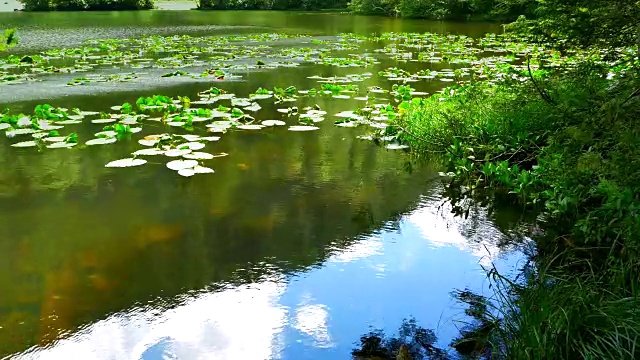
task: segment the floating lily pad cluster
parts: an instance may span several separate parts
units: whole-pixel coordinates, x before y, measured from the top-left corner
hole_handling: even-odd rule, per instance
[[[489,34],[477,40],[466,36],[425,33],[385,33],[379,36],[365,36],[354,34],[343,34],[333,39],[318,39],[302,35],[266,33],[237,36],[155,36],[127,39],[104,39],[87,41],[83,47],[47,50],[41,53],[23,56],[11,55],[0,59],[0,84],[14,84],[42,80],[42,75],[74,74],[116,67],[130,70],[117,74],[103,74],[78,76],[67,82],[68,86],[86,85],[96,82],[124,82],[137,80],[137,70],[153,68],[168,69],[160,76],[168,78],[186,76],[200,78],[229,79],[234,71],[252,69],[274,69],[280,67],[293,67],[305,63],[309,63],[340,67],[369,67],[380,63],[381,59],[387,58],[402,63],[414,62],[423,63],[446,63],[462,67],[434,72],[407,73],[398,68],[390,68],[382,75],[396,81],[417,81],[423,79],[437,79],[447,83],[471,76],[486,76],[491,78],[503,73],[499,68],[504,65],[522,66],[525,58],[530,57],[533,65],[544,62],[551,66],[575,62],[587,55],[580,53],[570,53],[563,56],[534,44],[504,35]],[[371,53],[358,53],[362,47],[372,45],[379,47]],[[288,47],[277,42],[296,37],[299,41]],[[190,72],[189,68],[206,68],[206,71]]]
[[[330,116],[335,126],[347,128],[366,126],[372,132],[359,138],[376,142],[391,150],[407,149],[401,140],[401,130],[390,124],[411,103],[429,94],[416,90],[411,84],[422,81],[440,81],[443,88],[449,83],[462,84],[473,79],[496,82],[506,78],[518,79],[524,70],[545,62],[547,66],[569,66],[583,54],[571,53],[564,57],[538,46],[500,35],[488,35],[480,39],[454,35],[403,33],[386,33],[379,36],[344,34],[330,40],[282,34],[258,34],[226,37],[154,36],[137,39],[90,40],[84,47],[48,50],[40,54],[20,57],[13,55],[0,59],[0,84],[35,80],[41,75],[92,71],[102,66],[120,69],[116,74],[87,74],[68,81],[67,86],[80,86],[96,82],[135,81],[142,74],[138,69],[155,67],[169,70],[162,77],[210,77],[214,80],[233,79],[232,69],[272,69],[309,63],[348,68],[364,68],[392,59],[396,64],[374,74],[370,72],[308,77],[318,84],[305,90],[294,86],[266,88],[261,87],[242,98],[216,86],[199,93],[197,99],[157,95],[139,98],[135,104],[112,105],[109,112],[96,112],[37,105],[32,115],[0,113],[0,129],[15,147],[35,147],[39,150],[108,145],[130,140],[140,132],[139,148],[127,158],[108,162],[107,167],[130,167],[148,164],[148,157],[165,158],[166,167],[183,176],[214,173],[206,163],[227,154],[206,152],[205,147],[230,131],[256,132],[282,127],[294,132],[317,131],[320,123]],[[329,114],[319,106],[297,106],[301,98],[359,101],[356,109]],[[408,70],[402,65],[410,63],[445,63],[450,68]],[[100,127],[91,136],[65,129],[82,123],[90,123]],[[259,118],[266,102],[275,107],[280,119]],[[367,82],[377,76],[391,82],[390,88],[368,86]],[[296,36],[301,42],[294,46],[275,45],[278,41]],[[143,128],[152,124],[163,129],[159,134],[142,135]],[[365,43],[378,47],[371,53],[357,53]],[[198,66],[206,68],[202,73],[191,73],[188,69]],[[193,134],[195,130],[216,134],[207,136]]]

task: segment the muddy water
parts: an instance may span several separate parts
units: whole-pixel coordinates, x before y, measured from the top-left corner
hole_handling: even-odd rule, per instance
[[[495,261],[498,268],[511,269],[520,257],[494,245],[501,232],[494,219],[480,209],[468,221],[454,218],[440,195],[442,189],[435,166],[412,164],[407,153],[385,149],[355,138],[365,130],[335,127],[331,119],[318,124],[320,131],[297,133],[281,128],[227,133],[205,150],[230,154],[207,163],[216,173],[182,179],[157,159],[140,168],[110,169],[103,166],[140,148],[135,139],[108,146],[54,150],[16,149],[0,138],[0,348],[0,357],[32,359],[347,359],[360,336],[374,327],[393,333],[405,317],[412,316],[439,335],[438,345],[445,347],[454,336],[461,309],[450,297],[451,290],[467,288],[482,292],[486,285],[481,266]],[[263,33],[305,34],[326,39],[343,32],[424,31],[479,35],[496,28],[488,25],[451,24],[346,15],[266,12],[150,12],[134,13],[0,14],[0,24],[19,27],[22,43],[14,52],[24,54],[54,47],[76,46],[88,39],[184,34],[199,36]],[[38,103],[108,112],[111,106],[155,94],[194,97],[212,85],[211,80],[161,78],[157,69],[148,69],[149,74],[129,83],[68,87],[64,75],[44,77],[42,82],[0,86],[0,107],[28,113]],[[314,87],[313,75],[329,76],[378,71],[392,64],[386,62],[367,69],[348,69],[306,64],[293,68],[261,69],[236,73],[242,78],[214,83],[218,87],[243,97],[261,87]],[[356,99],[303,99],[297,106],[318,105],[331,114],[357,107]],[[255,116],[261,120],[282,118],[274,104],[266,104]],[[84,123],[73,129],[80,134],[99,132],[103,125]],[[388,88],[390,84],[374,77],[365,83]],[[420,90],[433,92],[442,84],[419,84]],[[309,46],[306,39],[292,39],[286,46]],[[162,133],[160,125],[145,126],[144,133]]]

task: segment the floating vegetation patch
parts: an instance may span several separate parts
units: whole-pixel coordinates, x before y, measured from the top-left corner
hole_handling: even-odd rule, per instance
[[[506,35],[488,34],[482,38],[426,33],[385,33],[377,36],[342,34],[332,39],[318,39],[280,34],[259,34],[236,36],[152,36],[143,38],[90,40],[81,47],[49,50],[36,54],[0,58],[0,86],[64,77],[66,86],[91,86],[96,83],[142,81],[142,69],[160,69],[152,73],[159,78],[203,79],[217,85],[198,93],[196,97],[155,95],[139,97],[136,102],[113,105],[105,112],[61,108],[45,104],[36,106],[32,114],[12,114],[7,111],[0,113],[0,129],[13,147],[29,151],[47,151],[51,149],[72,149],[79,152],[82,148],[108,146],[124,141],[140,145],[129,157],[107,163],[108,168],[135,167],[148,164],[146,157],[166,158],[166,167],[185,177],[215,172],[210,166],[227,154],[210,152],[208,148],[227,133],[307,132],[319,130],[321,121],[342,128],[357,128],[357,138],[379,144],[389,150],[405,150],[409,147],[403,142],[403,130],[391,124],[408,105],[428,96],[440,96],[472,81],[500,82],[506,80],[524,81],[542,68],[569,68],[588,54],[569,51],[563,55]],[[224,81],[239,79],[237,71],[255,69],[263,71],[307,64],[326,66],[326,74],[307,77],[314,85],[301,89],[296,86],[262,86],[246,94],[237,95],[225,89]],[[313,101],[323,104],[330,101],[349,110],[328,112],[319,105],[306,106]],[[92,135],[64,132],[67,127],[80,124],[91,129]],[[431,94],[421,90],[427,85],[443,90]],[[294,43],[278,43],[292,37],[306,40]],[[145,129],[160,129],[159,134],[145,133]],[[607,54],[589,55],[594,60]]]

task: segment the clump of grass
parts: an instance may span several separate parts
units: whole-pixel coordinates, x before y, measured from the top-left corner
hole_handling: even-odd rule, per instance
[[[457,293],[457,298],[470,305],[467,314],[476,319],[472,325],[461,332],[461,336],[451,344],[462,354],[494,359],[634,359],[640,358],[640,348],[635,345],[640,338],[640,301],[637,278],[627,278],[622,274],[631,274],[634,270],[619,264],[604,273],[589,272],[582,274],[575,274],[563,265],[557,266],[553,262],[539,266],[537,270],[528,274],[524,283],[515,283],[497,273],[494,269],[490,271],[496,291],[496,297],[488,299],[464,292]]]

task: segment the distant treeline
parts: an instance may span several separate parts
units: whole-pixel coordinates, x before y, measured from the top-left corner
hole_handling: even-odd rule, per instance
[[[538,4],[538,0],[352,0],[349,5],[349,9],[354,13],[374,15],[373,14],[413,18],[437,19],[446,20],[465,20],[469,19],[486,20],[514,20],[521,15],[532,15]]]
[[[237,10],[310,10],[337,9],[346,9],[350,0],[198,0],[198,8],[202,9],[223,10],[228,10],[232,9]]]
[[[65,11],[102,10],[135,10],[152,9],[154,6],[154,0],[19,0],[23,5],[25,11],[50,11],[54,10]]]
[[[298,9],[311,10],[334,9],[343,9],[357,14],[374,15],[382,15],[411,18],[462,20],[470,19],[485,20],[514,20],[520,15],[532,15],[538,2],[537,0],[199,0],[198,5],[199,9],[210,9],[225,10],[229,9],[244,10],[279,10]]]
[[[372,15],[382,15],[399,17],[448,20],[465,20],[469,19],[506,21],[514,20],[520,15],[532,15],[540,0],[196,0],[199,9],[212,10],[314,10],[343,9],[357,14]],[[153,9],[155,0],[18,0],[23,4],[25,11],[73,10],[134,10]]]

